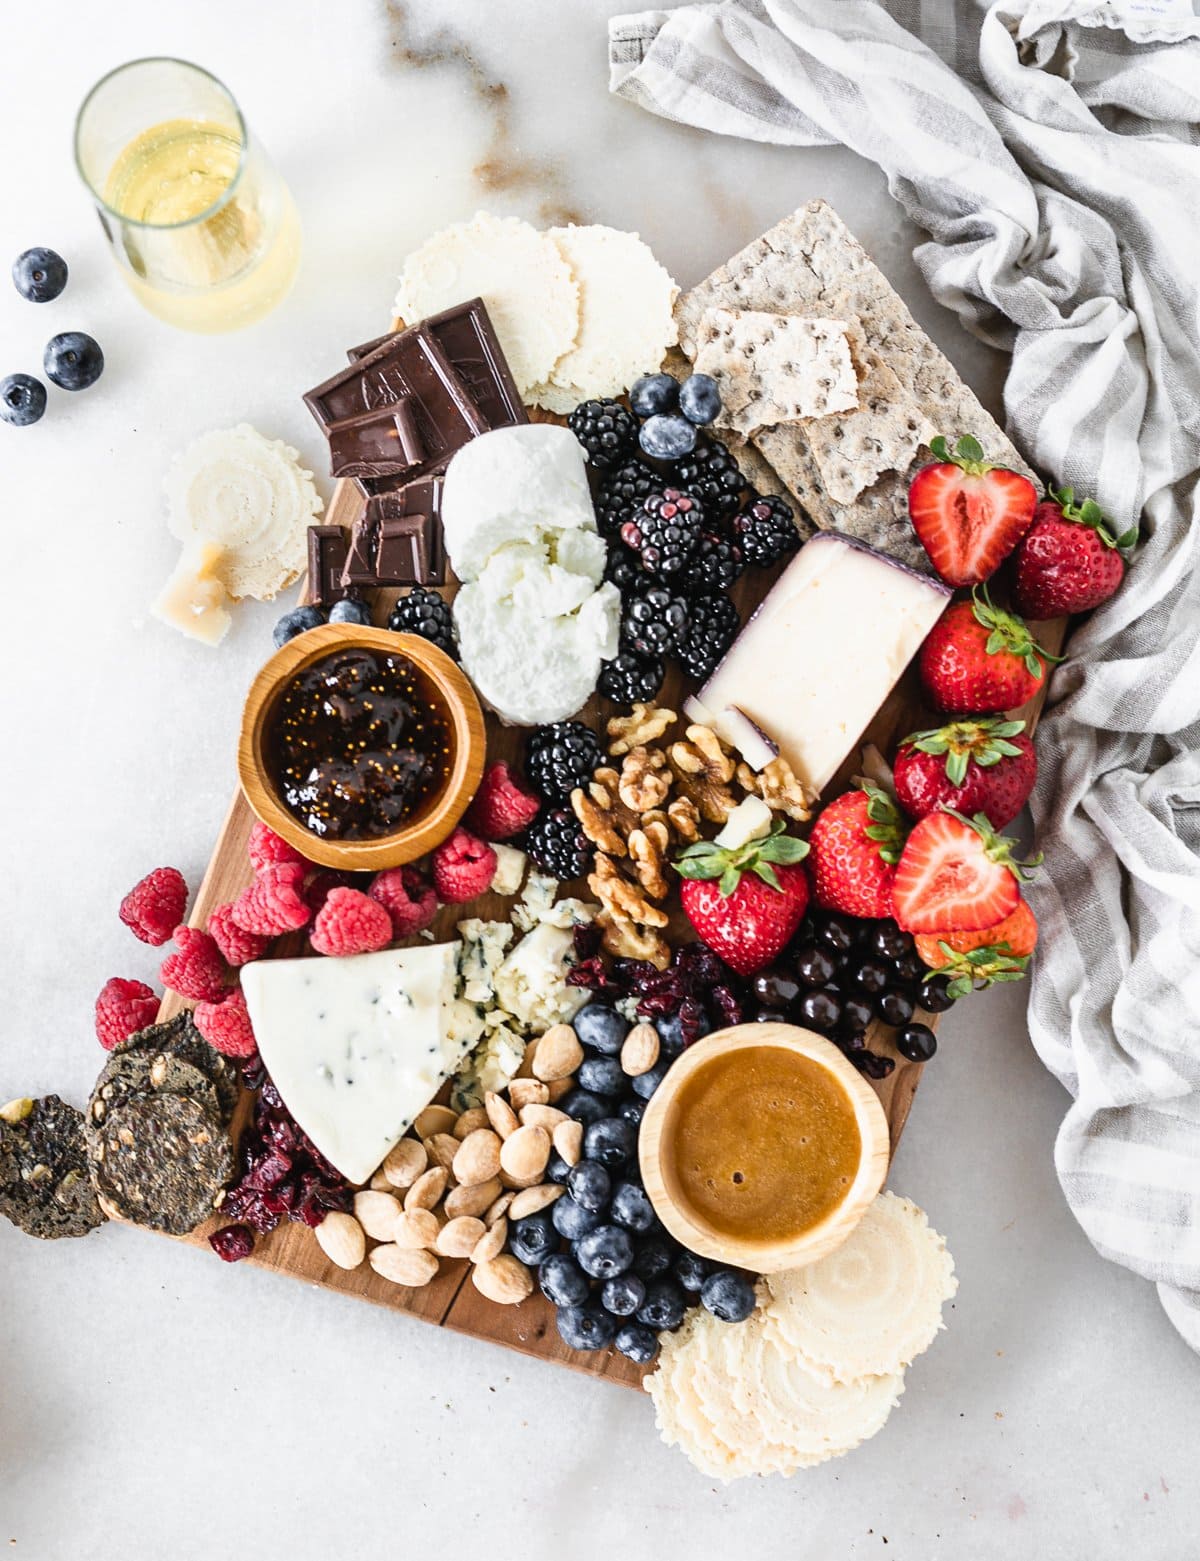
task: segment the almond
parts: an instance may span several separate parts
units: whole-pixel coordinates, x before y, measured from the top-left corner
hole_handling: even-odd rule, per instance
[[[519,1220],[535,1213],[555,1202],[566,1190],[564,1186],[552,1183],[543,1183],[517,1192],[508,1210],[509,1217],[514,1220]]]
[[[392,1186],[402,1189],[408,1189],[428,1167],[428,1154],[423,1144],[417,1139],[407,1137],[400,1140],[387,1155],[383,1163],[384,1174]]]
[[[460,1141],[464,1139],[471,1132],[481,1128],[486,1128],[489,1124],[488,1113],[481,1107],[474,1107],[463,1112],[459,1117],[453,1130],[453,1136]]]
[[[550,1086],[534,1079],[524,1078],[516,1078],[511,1081],[508,1087],[508,1094],[512,1109],[518,1113],[528,1104],[546,1104],[550,1097]]]
[[[487,1263],[498,1257],[503,1252],[508,1236],[508,1220],[502,1216],[488,1227],[470,1255],[471,1262],[475,1264]]]
[[[432,1163],[450,1169],[460,1146],[460,1141],[449,1132],[439,1132],[422,1141]]]
[[[385,1244],[374,1248],[369,1255],[369,1261],[373,1269],[384,1278],[401,1285],[416,1288],[427,1285],[438,1273],[438,1260],[431,1252],[413,1248],[407,1249],[391,1244]]]
[[[502,1183],[507,1178],[518,1187],[533,1185],[542,1178],[551,1150],[550,1134],[542,1127],[534,1125],[521,1127],[502,1144],[499,1157]]]
[[[570,1119],[567,1113],[551,1105],[531,1104],[521,1109],[520,1120],[523,1125],[543,1127],[550,1135],[559,1124]]]
[[[472,1272],[472,1279],[477,1289],[487,1298],[501,1305],[517,1305],[532,1293],[533,1281],[528,1269],[517,1259],[510,1254],[502,1255],[474,1266]]]
[[[458,1114],[445,1105],[429,1105],[417,1116],[413,1123],[413,1127],[419,1138],[423,1140],[438,1133],[452,1133]]]
[[[439,1222],[433,1210],[418,1208],[411,1210],[402,1211],[394,1225],[392,1238],[395,1244],[403,1248],[429,1249],[435,1245],[439,1235]]]
[[[468,1258],[487,1232],[481,1219],[468,1215],[450,1219],[436,1236],[436,1250],[443,1255],[452,1258]]]
[[[449,1175],[443,1166],[432,1166],[418,1177],[408,1190],[404,1200],[404,1208],[407,1212],[416,1209],[433,1209],[445,1193]]]
[[[368,1236],[377,1241],[388,1242],[393,1239],[393,1231],[401,1210],[398,1200],[389,1193],[367,1190],[356,1193],[354,1200],[354,1216]]]
[[[552,1026],[537,1040],[532,1065],[532,1070],[536,1078],[543,1081],[560,1079],[576,1072],[585,1054],[571,1025],[561,1023]]]
[[[516,1131],[520,1124],[517,1116],[511,1105],[495,1092],[488,1092],[485,1096],[485,1117],[502,1140]]]
[[[470,1186],[495,1178],[500,1169],[502,1161],[502,1142],[498,1134],[489,1129],[478,1129],[470,1134],[457,1147],[457,1152],[453,1159],[454,1176],[461,1185]]]
[[[562,1079],[551,1081],[546,1086],[548,1103],[554,1104],[576,1087],[576,1078],[574,1074]]]
[[[552,1137],[553,1147],[565,1162],[572,1167],[578,1164],[582,1156],[583,1124],[576,1120],[569,1118],[555,1127]]]
[[[487,1209],[484,1214],[484,1223],[489,1227],[503,1219],[515,1196],[515,1192],[511,1190],[504,1190]]]
[[[620,1056],[621,1067],[625,1074],[631,1077],[639,1076],[650,1071],[658,1061],[660,1049],[659,1036],[652,1024],[638,1023],[629,1031],[622,1045]]]
[[[464,1216],[482,1216],[503,1191],[499,1178],[492,1178],[485,1182],[456,1187],[446,1194],[443,1206],[444,1213],[448,1219]]]
[[[366,1253],[366,1238],[362,1227],[352,1214],[339,1211],[330,1211],[315,1229],[316,1240],[327,1257],[340,1268],[348,1270],[356,1269],[362,1263]]]

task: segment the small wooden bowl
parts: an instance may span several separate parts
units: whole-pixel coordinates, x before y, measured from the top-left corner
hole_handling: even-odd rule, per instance
[[[644,1187],[667,1231],[694,1252],[718,1262],[760,1273],[771,1273],[804,1265],[829,1254],[846,1240],[883,1184],[889,1163],[890,1137],[884,1110],[874,1090],[831,1042],[812,1031],[776,1022],[744,1024],[711,1034],[686,1050],[673,1065],[647,1107],[639,1132],[639,1155]],[[861,1154],[857,1172],[842,1201],[821,1220],[796,1237],[784,1242],[757,1242],[737,1238],[711,1228],[683,1196],[672,1158],[677,1102],[682,1087],[713,1058],[738,1049],[781,1047],[826,1067],[850,1100],[861,1138]]]
[[[238,769],[242,789],[255,815],[307,858],[323,866],[349,871],[374,871],[411,862],[431,851],[450,835],[478,788],[485,764],[486,737],[480,704],[466,675],[446,654],[423,638],[360,625],[326,624],[300,634],[281,648],[259,671],[246,698],[238,751]],[[283,803],[264,746],[277,700],[296,675],[337,651],[353,648],[406,657],[418,671],[422,694],[442,717],[449,733],[449,764],[441,786],[395,832],[365,840],[324,839],[310,832]]]

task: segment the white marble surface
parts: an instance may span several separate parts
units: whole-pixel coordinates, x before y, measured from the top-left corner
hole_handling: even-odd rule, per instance
[[[104,7],[49,1],[5,10],[0,60],[5,125],[0,257],[46,242],[70,258],[73,282],[63,299],[35,311],[0,281],[0,369],[37,368],[44,339],[66,327],[94,331],[109,359],[102,383],[75,399],[56,393],[39,427],[0,433],[5,569],[0,807],[6,848],[0,891],[4,984],[0,1021],[0,1096],[57,1089],[81,1101],[100,1060],[90,1027],[94,992],[110,973],[153,978],[156,960],[116,923],[118,895],[149,866],[170,860],[197,881],[234,785],[232,744],[243,688],[267,647],[272,608],[248,610],[219,654],[191,646],[147,618],[146,605],[173,559],[158,496],[168,456],[200,430],[245,419],[322,457],[298,394],[385,322],[401,255],[423,233],[484,203],[538,217],[570,213],[639,230],[687,284],[794,205],[818,192],[832,199],[970,379],[993,399],[1001,366],[930,302],[908,255],[914,238],[875,172],[843,152],[786,152],[700,137],[608,100],[604,19],[617,0],[435,0],[385,8],[364,0],[112,0]],[[912,1371],[903,1403],[882,1435],[853,1456],[796,1479],[715,1489],[655,1438],[649,1405],[634,1395],[123,1229],[45,1247],[0,1224],[0,1545],[26,1561],[250,1555],[313,1561],[469,1544],[497,1557],[871,1556],[1177,1558],[1195,1553],[1200,1367],[1163,1318],[1150,1288],[1097,1258],[1068,1215],[1054,1179],[1051,1147],[1065,1098],[1029,1049],[1019,991],[1010,988],[950,1018],[892,1176],[948,1236],[962,1279],[948,1330]],[[186,338],[142,315],[119,283],[70,166],[70,114],[92,79],[122,59],[156,51],[198,59],[227,79],[294,186],[307,234],[296,292],[272,319],[234,339]]]

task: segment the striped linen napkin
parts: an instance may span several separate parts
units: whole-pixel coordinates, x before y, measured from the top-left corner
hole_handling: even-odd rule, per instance
[[[883,168],[893,194],[930,238],[915,254],[934,295],[980,337],[1013,353],[1004,398],[1011,437],[1045,477],[1096,498],[1121,530],[1139,523],[1142,541],[1122,591],[1074,634],[1038,734],[1041,776],[1032,804],[1046,866],[1029,893],[1044,933],[1032,977],[1029,1023],[1036,1050],[1074,1097],[1056,1140],[1056,1168],[1071,1208],[1098,1251],[1156,1283],[1169,1317],[1200,1351],[1200,568],[1200,298],[1200,25],[1188,0],[1008,0],[985,8],[960,0],[728,0],[618,17],[610,23],[611,90],[654,113],[723,134],[794,146],[843,143]]]

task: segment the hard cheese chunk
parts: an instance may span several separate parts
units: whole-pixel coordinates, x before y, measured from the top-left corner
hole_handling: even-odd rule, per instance
[[[350,1182],[365,1182],[479,1037],[479,1030],[462,1022],[463,1005],[456,1000],[456,972],[460,943],[451,942],[341,958],[329,957],[259,961],[244,966],[241,981],[262,1060],[290,1112],[326,1157]]]
[[[229,598],[220,571],[225,554],[221,545],[206,541],[191,544],[184,550],[176,567],[151,609],[153,615],[188,636],[211,646],[219,644],[230,627]]]
[[[835,533],[819,533],[807,542],[746,625],[714,674],[687,707],[693,717],[713,726],[725,740],[739,747],[748,719],[774,741],[800,778],[819,793],[837,772],[947,604],[950,589],[859,543]]]

